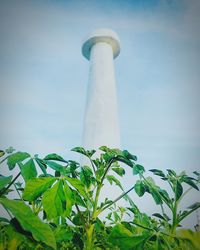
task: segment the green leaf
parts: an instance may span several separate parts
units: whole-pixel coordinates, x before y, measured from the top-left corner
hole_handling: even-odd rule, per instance
[[[53,160],[62,162],[67,163],[69,162],[67,161],[60,156],[60,155],[53,153],[52,154],[48,154],[44,159],[45,160]]]
[[[159,188],[158,187],[158,192],[159,192],[163,199],[164,200],[168,203],[172,202],[171,201],[170,197],[169,196],[169,195],[166,190]]]
[[[35,160],[39,166],[45,176],[47,175],[46,167],[47,169],[47,167],[45,163],[42,159],[36,158],[35,159]]]
[[[21,163],[19,166],[20,166],[21,172],[22,175],[25,181],[30,180],[28,179],[32,179],[36,177],[37,177],[37,172],[33,159],[31,159],[24,164]]]
[[[86,150],[82,147],[76,147],[70,150],[84,155],[90,158],[92,157],[92,155],[97,151],[95,150]]]
[[[95,179],[94,179],[92,170],[88,167],[86,166],[85,166],[81,168],[80,176],[80,180],[81,180],[83,184],[85,184],[88,189],[93,182],[94,184]]]
[[[175,176],[177,176],[175,171],[170,169],[167,169],[168,174],[171,176],[177,177]]]
[[[117,222],[120,220],[120,216],[118,215],[116,211],[113,212],[114,217],[114,221]]]
[[[52,177],[42,177],[33,179],[27,181],[26,184],[23,194],[23,199],[25,200],[32,201],[36,199],[49,188],[53,185],[52,184],[56,181],[56,178]]]
[[[157,205],[163,204],[163,202],[161,198],[157,192],[153,189],[150,191],[152,196],[154,200]]]
[[[159,213],[153,213],[155,214],[151,214],[154,216],[165,221],[168,221],[166,218]]]
[[[184,182],[191,186],[195,189],[199,191],[199,188],[198,187],[190,177],[184,176],[183,181]]]
[[[78,190],[78,191],[80,194],[81,195],[85,198],[87,199],[88,198],[86,193],[85,188],[82,182],[79,180],[75,178],[73,178],[65,177],[65,178],[71,185],[72,186],[77,190]]]
[[[100,150],[104,152],[108,152],[109,150],[110,149],[106,146],[103,146],[99,147]]]
[[[24,243],[22,242],[28,241],[26,237],[21,233],[18,233],[14,227],[13,227],[11,223],[10,224],[3,228],[3,232],[0,233],[2,233],[0,239],[1,237],[0,243],[0,248],[1,250],[6,249],[13,250],[20,249],[20,245]],[[4,246],[1,245],[3,243]],[[5,238],[4,239],[4,240],[1,239]],[[23,228],[22,230],[24,231]]]
[[[17,152],[9,156],[8,157],[7,163],[10,171],[11,170],[12,170],[15,166],[17,163],[21,162],[26,159],[30,157],[30,154],[29,154],[25,152]]]
[[[176,183],[176,188],[175,192],[176,200],[178,200],[181,196],[183,192],[183,188],[180,182],[177,180]]]
[[[4,188],[5,186],[11,182],[12,178],[12,176],[4,177],[6,176],[0,176],[0,190]]]
[[[23,229],[27,231],[32,233],[33,238],[37,241],[40,241],[53,248],[54,249],[56,249],[56,244],[54,235],[49,226],[41,221],[38,217],[33,214],[31,210],[26,204],[21,201],[9,200],[5,198],[4,199],[0,199],[0,203],[14,215],[19,222]]]
[[[121,167],[112,167],[112,170],[120,176],[123,176],[125,174],[125,170]]]
[[[107,175],[106,178],[112,186],[113,182],[123,190],[123,188],[120,182],[115,176],[111,175]]]
[[[85,203],[79,193],[75,190],[71,190],[72,192],[73,199],[73,203],[76,204],[85,208],[87,207]]]
[[[66,199],[66,207],[65,214],[66,216],[70,216],[72,209],[72,207],[74,203],[74,198],[73,193],[69,186],[68,186],[66,182],[64,182],[64,186],[63,186]]]
[[[123,150],[122,152],[124,156],[125,157],[130,160],[138,161],[137,160],[137,156],[133,155],[126,150]]]
[[[82,147],[76,147],[70,150],[84,155],[87,156],[87,154],[86,150]]]
[[[62,215],[64,213],[66,201],[65,200],[65,195],[63,189],[62,182],[60,179],[57,183],[43,194],[42,201],[43,207],[47,215],[47,216],[48,219],[52,219]]]
[[[48,166],[56,171],[60,172],[64,172],[65,168],[61,165],[55,162],[48,160],[43,161],[46,162],[44,163],[48,165]]]
[[[165,174],[163,173],[164,172],[158,169],[150,169],[149,171],[153,172],[153,174],[154,174],[161,177],[165,177]]]
[[[135,191],[139,197],[143,196],[145,192],[146,191],[145,186],[142,181],[138,180],[137,182],[136,180],[136,183],[134,187]]]
[[[145,170],[144,167],[138,164],[137,164],[133,166],[133,175],[142,174],[146,171]]]
[[[177,235],[179,239],[180,238],[184,240],[189,240],[190,243],[191,241],[192,246],[189,246],[191,247],[186,249],[196,250],[199,250],[200,242],[200,233],[199,231],[195,232],[191,230],[183,229],[181,229],[177,231]],[[187,248],[183,248],[185,249]]]
[[[188,208],[192,210],[198,209],[200,206],[200,202],[195,202],[195,203],[189,206]]]
[[[117,155],[116,158],[116,160],[124,163],[132,168],[134,165],[134,163],[130,160],[124,157],[125,156]]]
[[[73,237],[73,235],[72,231],[71,231],[69,226],[65,225],[59,225],[54,232],[55,238],[56,238],[56,242],[69,241],[71,241]]]
[[[114,227],[113,228],[110,235],[109,234],[108,241],[110,242],[114,245],[117,245],[120,249],[121,250],[130,250],[134,249],[139,246],[142,247],[147,240],[152,236],[151,232],[146,232],[142,234],[138,235],[136,235],[134,234],[122,225],[120,224],[119,224]],[[138,248],[141,249],[143,248]]]

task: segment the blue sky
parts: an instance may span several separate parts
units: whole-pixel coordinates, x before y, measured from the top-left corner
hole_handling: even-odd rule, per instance
[[[89,69],[88,61],[81,55],[81,47],[83,39],[89,32],[99,28],[111,28],[117,32],[121,41],[121,53],[115,61],[121,134],[121,146],[138,156],[139,160],[147,169],[156,168],[173,168],[179,171],[185,170],[192,171],[199,169],[200,155],[200,97],[199,73],[200,33],[200,2],[196,0],[180,0],[81,1],[6,1],[0,0],[0,7],[0,111],[1,123],[0,128],[1,148],[12,146],[18,150],[24,150],[43,155],[50,152],[57,152],[67,157],[77,157],[69,150],[75,146],[81,145],[84,113]]]

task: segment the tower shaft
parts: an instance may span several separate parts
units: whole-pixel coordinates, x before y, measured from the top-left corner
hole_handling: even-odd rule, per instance
[[[84,123],[83,146],[88,149],[96,149],[100,146],[104,145],[110,147],[120,147],[120,137],[118,117],[116,88],[113,58],[117,57],[120,51],[119,40],[117,34],[111,30],[105,29],[100,29],[92,33],[83,44],[82,49],[83,54],[90,62],[88,92],[85,115],[84,119]]]

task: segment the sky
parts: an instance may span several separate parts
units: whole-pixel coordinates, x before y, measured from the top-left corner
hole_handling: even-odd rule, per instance
[[[127,149],[138,157],[138,162],[147,169],[158,168],[163,169],[172,168],[180,172],[185,169],[188,173],[199,169],[200,155],[200,85],[199,81],[200,49],[200,0],[118,0],[86,1],[20,0],[16,1],[0,0],[0,115],[1,119],[0,128],[0,147],[4,149],[12,145],[16,150],[27,151],[33,154],[38,153],[42,156],[48,153],[55,152],[69,158],[76,159],[77,155],[69,151],[74,147],[82,144],[83,120],[86,100],[89,69],[89,63],[81,54],[82,43],[87,34],[98,28],[109,28],[117,32],[121,43],[121,51],[115,62],[115,68],[122,149]],[[128,186],[132,181],[132,176],[128,176]]]

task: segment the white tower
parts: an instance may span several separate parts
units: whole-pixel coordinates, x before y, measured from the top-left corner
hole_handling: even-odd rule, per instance
[[[120,148],[120,137],[118,115],[117,102],[115,78],[113,59],[119,55],[120,49],[120,43],[117,34],[111,30],[107,29],[99,29],[90,34],[84,42],[82,48],[82,53],[90,62],[88,93],[84,123],[83,146],[87,149],[96,149],[100,146],[104,145],[113,148]]]

